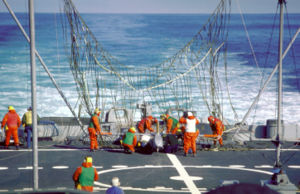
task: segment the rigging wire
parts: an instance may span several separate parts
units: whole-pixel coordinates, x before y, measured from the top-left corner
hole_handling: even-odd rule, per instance
[[[260,89],[262,88],[263,84],[263,72],[261,70],[260,66],[259,66],[257,58],[255,53],[254,48],[252,44],[252,42],[250,38],[250,37],[246,24],[243,13],[242,14],[242,10],[240,6],[239,0],[236,0],[237,5],[241,18],[242,22],[246,35],[251,51],[252,55],[254,59],[255,64],[258,69],[261,79],[260,85]],[[254,124],[255,119],[255,115],[257,114],[254,114],[253,122]],[[255,107],[255,111],[256,111],[258,104],[258,102]]]
[[[297,82],[297,85],[298,93],[300,93],[300,83],[298,74],[299,70],[297,70],[297,65],[295,57],[295,51],[293,46],[292,48],[292,52],[291,56],[292,54],[293,64],[295,69],[294,70]],[[290,23],[288,10],[286,4],[283,4],[286,6],[284,6],[285,8],[287,20],[289,32],[289,37],[291,41],[292,38],[291,31],[291,27]]]

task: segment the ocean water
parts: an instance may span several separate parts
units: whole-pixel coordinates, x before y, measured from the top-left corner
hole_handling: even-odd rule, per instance
[[[131,66],[146,65],[155,65],[172,56],[188,42],[199,30],[210,15],[203,14],[82,14],[82,16],[97,39],[110,54],[116,57],[120,62]],[[278,60],[277,56],[278,32],[277,27],[279,23],[274,23],[274,14],[248,14],[244,15],[251,42],[255,52],[259,67],[254,61],[240,15],[233,14],[230,21],[228,39],[228,66],[229,88],[233,106],[238,114],[238,118],[242,119],[259,91],[262,81],[266,80]],[[8,13],[0,13],[0,99],[0,115],[1,119],[7,111],[7,105],[13,105],[20,116],[24,113],[31,102],[29,45],[12,18]],[[35,14],[36,21],[36,48],[73,108],[78,106],[78,95],[68,61],[67,53],[71,51],[66,51],[63,39],[61,14]],[[283,118],[286,122],[300,124],[300,37],[298,37],[290,51],[283,61],[283,91]],[[51,116],[73,116],[70,112],[43,68],[37,59],[37,110],[40,117]],[[265,124],[266,119],[272,119],[276,118],[277,95],[276,91],[277,83],[277,76],[275,76],[269,85],[247,121],[250,124]],[[285,23],[284,49],[300,25],[300,14],[290,14]],[[28,13],[16,13],[17,16],[28,34]],[[206,119],[208,112],[203,107],[199,107],[198,118]],[[229,104],[225,104],[223,108],[227,118],[232,118]]]

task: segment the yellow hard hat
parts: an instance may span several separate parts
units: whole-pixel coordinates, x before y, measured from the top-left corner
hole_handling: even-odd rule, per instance
[[[166,118],[166,114],[161,114],[163,115],[160,115],[161,120],[162,119]]]
[[[101,112],[97,107],[94,111],[95,114],[99,114],[97,113]]]
[[[13,106],[8,106],[8,110],[15,110]]]
[[[131,127],[130,129],[135,132],[136,132],[136,131],[135,127]]]
[[[87,156],[87,158],[86,156],[84,162],[91,163],[92,163],[93,160],[91,156]]]

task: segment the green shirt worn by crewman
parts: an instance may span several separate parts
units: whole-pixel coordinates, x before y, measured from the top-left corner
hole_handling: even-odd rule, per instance
[[[85,167],[80,167],[82,168],[82,172],[79,177],[79,182],[81,186],[93,186],[94,178],[94,168],[92,167],[87,168]]]
[[[128,145],[132,145],[134,137],[134,134],[130,132],[127,132],[125,138],[124,137],[123,143]]]
[[[168,117],[169,120],[170,118],[173,122],[172,123],[172,129],[177,128],[175,127],[179,127],[177,126],[178,124],[178,120],[172,117]]]

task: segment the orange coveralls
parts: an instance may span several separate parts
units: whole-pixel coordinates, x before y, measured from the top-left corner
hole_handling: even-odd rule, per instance
[[[188,116],[187,119],[183,117],[182,116],[179,122],[182,124],[186,124],[185,128],[184,137],[184,151],[186,155],[191,147],[194,154],[196,153],[196,141],[197,137],[199,134],[199,130],[196,129],[196,125],[199,124],[199,120],[197,119],[193,116]],[[189,126],[189,122],[194,122],[195,125],[193,126]],[[196,121],[193,121],[194,120]]]
[[[154,132],[154,129],[152,127],[152,123],[156,123],[158,122],[157,119],[152,117],[153,116],[149,116],[143,119],[139,122],[138,127],[140,133],[145,133],[146,128],[147,129],[151,132]]]
[[[83,167],[88,168],[92,168],[92,163],[88,162],[84,162],[83,164],[82,162],[82,166],[81,168],[81,166],[77,168],[73,175],[73,178],[74,182],[79,182],[79,177],[80,177],[82,173],[82,167]],[[82,186],[82,184],[80,188],[77,187],[76,189],[90,192],[93,192],[93,185],[87,186]],[[97,181],[98,179],[98,174],[95,168],[94,169],[94,181]]]
[[[96,114],[94,114],[91,118],[90,123],[88,128],[90,139],[90,148],[91,150],[98,149],[98,145],[97,138],[96,134],[99,134],[101,131],[101,129],[98,117],[99,117],[100,113]]]
[[[218,138],[218,142],[219,142],[220,146],[223,146],[223,142],[222,135],[224,130],[224,126],[222,122],[222,121],[217,118],[210,116],[208,119],[208,120],[210,124],[210,126],[212,130],[213,134],[205,134],[204,137],[209,137]],[[214,145],[216,145],[216,142],[217,140],[214,140]]]
[[[18,130],[19,126],[20,128],[21,122],[19,115],[18,115],[15,110],[9,110],[9,111],[4,117],[2,121],[1,129],[2,128],[3,128],[6,124],[8,128],[5,132],[6,136],[5,141],[5,146],[8,146],[12,134],[14,141],[15,146],[19,146]]]

